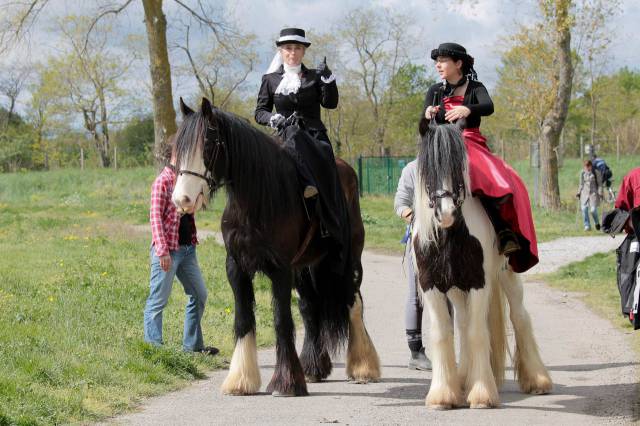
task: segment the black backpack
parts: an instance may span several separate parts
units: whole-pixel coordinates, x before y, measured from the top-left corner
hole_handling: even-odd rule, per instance
[[[607,184],[607,186],[610,186],[610,182],[613,175],[612,171],[606,163],[603,158],[595,158],[592,162],[594,168],[600,172],[602,178],[602,182]]]

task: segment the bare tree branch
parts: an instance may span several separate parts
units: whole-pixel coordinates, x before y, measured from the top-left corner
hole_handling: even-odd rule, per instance
[[[126,0],[126,2],[119,7],[105,10],[98,14],[92,21],[86,33],[85,42],[82,50],[86,50],[89,40],[90,35],[98,21],[105,16],[110,14],[117,15],[130,5],[134,0]]]

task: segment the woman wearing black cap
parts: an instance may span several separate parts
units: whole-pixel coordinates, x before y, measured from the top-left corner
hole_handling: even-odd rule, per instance
[[[335,109],[338,104],[339,96],[334,76],[324,60],[316,69],[309,69],[301,62],[307,49],[311,43],[306,37],[304,30],[296,28],[285,28],[280,32],[280,36],[276,43],[278,50],[266,74],[263,75],[255,112],[255,119],[257,123],[270,126],[275,129],[281,129],[286,119],[295,112],[309,134],[315,139],[326,143],[326,148],[312,156],[321,158],[304,158],[311,169],[311,175],[305,170],[301,170],[305,186],[304,191],[305,198],[313,197],[318,193],[315,180],[324,180],[323,176],[314,176],[317,169],[328,168],[335,171],[335,161],[326,129],[321,120],[320,107]],[[275,105],[275,113],[272,112]]]
[[[477,80],[477,75],[473,67],[475,59],[469,55],[464,47],[455,43],[444,43],[432,51],[430,55],[443,82],[432,85],[427,92],[423,113],[420,124],[420,131],[423,135],[431,119],[438,124],[452,123],[460,120],[468,156],[470,182],[472,193],[480,198],[497,232],[500,253],[509,256],[509,262],[515,272],[524,272],[538,262],[537,244],[527,189],[523,182],[513,169],[502,160],[491,153],[486,143],[486,139],[480,132],[481,116],[491,115],[494,110],[493,103],[484,85]]]

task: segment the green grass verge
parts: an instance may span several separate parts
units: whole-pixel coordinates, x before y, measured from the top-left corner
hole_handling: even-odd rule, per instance
[[[134,231],[130,224],[147,223],[149,190],[154,174],[150,169],[117,171],[64,171],[0,175],[0,327],[0,424],[55,424],[96,420],[124,411],[138,404],[143,397],[163,393],[204,376],[204,372],[224,365],[232,351],[233,297],[227,282],[224,265],[225,251],[212,240],[203,241],[197,251],[209,293],[203,324],[206,343],[221,347],[221,357],[210,357],[183,353],[180,347],[186,298],[177,281],[164,315],[165,348],[153,348],[142,341],[142,312],[148,292],[150,235]],[[256,281],[258,343],[263,347],[274,342],[268,281],[260,276]],[[198,223],[218,221],[219,207],[214,206],[214,212],[202,213]]]
[[[584,300],[587,305],[601,316],[609,320],[622,330],[632,331],[633,329],[628,320],[621,314],[620,297],[616,281],[616,256],[614,252],[596,254],[582,261],[570,264],[553,273],[540,275],[543,281],[555,288],[572,293]],[[631,338],[634,349],[640,353],[640,333],[632,333]]]

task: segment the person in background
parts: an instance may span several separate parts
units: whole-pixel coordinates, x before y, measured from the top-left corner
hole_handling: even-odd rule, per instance
[[[187,352],[198,352],[214,356],[220,351],[216,348],[204,346],[201,322],[207,298],[207,291],[196,257],[197,232],[193,213],[180,215],[171,199],[176,179],[174,139],[169,144],[172,149],[170,164],[164,167],[153,183],[151,193],[150,220],[152,230],[150,288],[144,311],[144,341],[157,346],[163,345],[162,330],[162,315],[170,295],[174,278],[176,275],[188,296],[185,317],[183,343],[183,350]]]
[[[579,199],[580,207],[582,211],[585,231],[590,231],[591,229],[589,214],[592,216],[596,230],[600,230],[600,224],[598,214],[598,207],[602,194],[603,185],[600,173],[594,169],[591,160],[584,161],[584,167],[580,175],[580,182],[576,196]]]
[[[407,235],[402,241],[406,243],[405,254],[405,264],[407,268],[408,289],[405,312],[405,322],[407,342],[411,353],[408,365],[408,369],[425,370],[431,370],[431,363],[426,355],[422,340],[422,320],[423,308],[419,299],[415,269],[413,263],[412,245],[410,235],[413,216],[413,207],[417,160],[413,160],[403,168],[395,196],[394,205],[395,212],[407,223]]]

